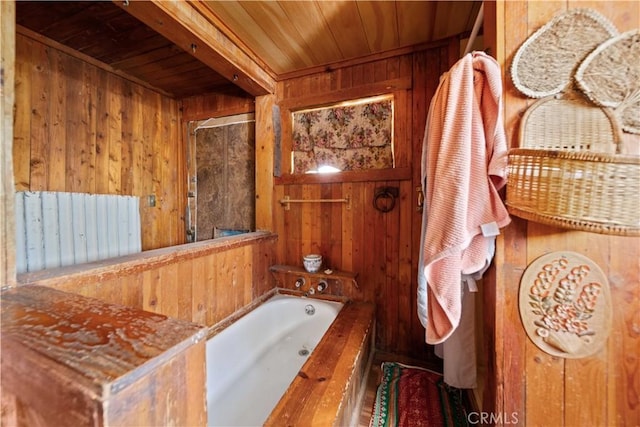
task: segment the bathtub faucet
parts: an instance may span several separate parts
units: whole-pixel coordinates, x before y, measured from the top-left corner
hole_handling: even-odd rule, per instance
[[[296,288],[300,288],[304,285],[305,281],[305,279],[301,277],[296,280],[295,285]]]
[[[317,286],[317,291],[320,293],[326,290],[328,286],[328,283],[324,280],[320,280]]]

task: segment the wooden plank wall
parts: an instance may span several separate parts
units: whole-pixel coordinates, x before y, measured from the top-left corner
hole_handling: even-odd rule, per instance
[[[180,106],[182,114],[182,120],[184,125],[190,121],[205,120],[211,118],[215,118],[247,113],[255,112],[255,103],[254,98],[246,94],[222,93],[220,94],[205,94],[184,98],[180,100]]]
[[[16,278],[14,229],[15,227],[13,203],[13,195],[14,191],[12,157],[13,124],[14,120],[13,116],[15,93],[14,87],[15,43],[15,2],[0,2],[0,68],[2,75],[0,79],[0,128],[0,180],[0,287],[14,286]]]
[[[13,161],[16,190],[41,190],[141,196],[142,244],[144,250],[179,244],[185,242],[184,213],[184,152],[181,143],[178,103],[173,99],[111,73],[68,52],[57,49],[47,39],[32,37],[18,33],[16,37],[16,108],[15,112]],[[156,195],[156,207],[149,207],[146,202],[148,195]]]
[[[268,233],[256,233],[233,238],[224,238],[203,242],[147,251],[140,254],[121,257],[112,261],[103,261],[92,266],[79,265],[18,275],[22,285],[40,285],[99,299],[106,302],[137,308],[208,326],[212,326],[266,294],[275,286],[268,267],[273,264],[273,257],[275,236]]]
[[[376,303],[376,347],[381,350],[425,358],[432,357],[432,351],[424,342],[424,329],[419,322],[416,312],[416,279],[421,213],[417,211],[415,186],[419,184],[421,147],[428,104],[442,73],[451,67],[450,48],[445,45],[417,53],[378,59],[365,63],[284,81],[279,84],[278,101],[283,117],[282,146],[290,145],[290,130],[287,126],[287,113],[292,109],[392,92],[396,95],[395,145],[397,174],[393,175],[372,171],[364,172],[350,180],[319,183],[300,177],[284,176],[276,181],[273,208],[273,227],[278,236],[276,259],[279,264],[301,266],[304,253],[321,253],[328,267],[358,273],[359,290],[347,284],[337,291],[355,300]],[[392,212],[383,213],[372,207],[375,189],[384,185],[399,188],[399,197]],[[290,210],[285,210],[278,201],[285,196],[296,199],[350,198],[350,210],[344,204],[314,203],[292,204]],[[282,170],[287,170],[285,149]]]
[[[234,244],[203,242],[204,247],[213,246],[209,251],[199,246],[174,246],[184,242],[184,210],[186,195],[181,179],[185,174],[183,130],[187,121],[255,111],[254,99],[232,94],[198,96],[177,101],[143,86],[117,76],[72,52],[60,50],[46,39],[17,34],[15,139],[13,152],[17,190],[43,190],[132,195],[141,197],[143,252],[133,266],[128,261],[103,261],[109,266],[96,270],[83,266],[17,277],[20,285],[39,284],[208,325],[213,325],[273,289],[273,278],[267,270],[273,263],[273,237],[264,237],[253,243],[241,239]],[[148,194],[156,194],[157,208],[146,207],[145,201]]]
[[[495,355],[495,364],[489,364],[489,378],[484,401],[486,409],[510,416],[515,413],[521,426],[581,426],[585,425],[628,426],[640,425],[640,289],[640,238],[611,236],[561,229],[514,218],[499,242],[496,260],[496,293],[487,300],[485,306],[495,307],[495,328],[492,335],[495,345],[488,350]],[[553,251],[575,251],[590,258],[603,269],[610,283],[613,312],[613,324],[607,345],[595,355],[579,359],[565,359],[551,356],[538,349],[527,337],[520,321],[517,298],[520,279],[528,264],[540,256]],[[494,49],[504,70],[508,70],[515,51],[532,33],[559,13],[574,8],[591,8],[604,15],[622,32],[640,27],[640,4],[636,2],[563,1],[543,2],[508,1],[495,4],[489,2],[484,14],[497,22]],[[518,146],[517,130],[523,111],[533,102],[516,91],[509,77],[505,74],[505,118],[511,146]],[[640,137],[626,134],[626,143],[632,145],[632,150],[640,150]]]

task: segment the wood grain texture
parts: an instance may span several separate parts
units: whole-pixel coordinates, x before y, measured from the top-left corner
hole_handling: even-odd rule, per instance
[[[168,96],[179,97],[202,93],[227,90],[233,86],[229,78],[225,78],[206,65],[194,58],[191,51],[182,49],[146,25],[113,2],[74,3],[68,2],[34,4],[19,2],[17,6],[17,18],[18,30],[23,33],[33,32],[50,39],[52,47],[64,44],[64,50],[82,52],[79,56],[90,58],[89,62],[95,65],[99,63],[101,68],[118,74],[149,88],[157,90]]]
[[[245,94],[223,93],[212,93],[208,94],[204,94],[187,97],[180,100],[182,114],[181,119],[185,122],[197,120],[203,120],[214,117],[222,117],[253,112],[255,111],[254,98]]]
[[[293,108],[363,96],[390,89],[404,96],[399,115],[399,156],[409,174],[394,177],[367,175],[365,179],[323,182],[309,178],[274,181],[268,166],[259,173],[266,180],[257,194],[273,195],[258,213],[267,229],[277,232],[280,238],[240,248],[232,245],[223,251],[161,252],[159,258],[141,258],[139,263],[113,265],[92,271],[68,270],[62,276],[38,276],[28,280],[129,305],[174,314],[212,326],[244,303],[269,291],[274,286],[267,268],[276,262],[298,265],[305,250],[320,250],[333,266],[360,273],[361,289],[346,288],[343,293],[358,301],[377,302],[380,333],[377,347],[418,357],[431,357],[415,312],[415,277],[420,218],[415,211],[414,188],[419,182],[418,161],[427,108],[440,74],[450,68],[454,50],[443,47],[338,67],[302,77],[291,77],[279,83],[277,100],[263,98],[262,108],[268,111],[274,103]],[[495,267],[486,283],[489,322],[487,409],[510,414],[515,412],[526,425],[640,425],[639,294],[637,285],[640,274],[638,239],[602,237],[542,226],[515,219],[499,241]],[[160,208],[144,212],[148,248],[183,242],[181,148],[180,104],[166,95],[89,65],[37,40],[21,35],[17,37],[14,134],[15,190],[67,188],[118,194],[128,191],[144,197],[150,191],[160,196]],[[585,361],[563,361],[545,355],[529,342],[520,324],[515,297],[523,270],[534,257],[554,250],[571,250],[591,255],[608,273],[615,310],[613,330],[606,349]],[[640,6],[633,2],[561,1],[549,2],[487,2],[485,13],[494,5],[493,27],[485,28],[493,52],[506,71],[518,46],[553,14],[571,7],[593,7],[610,18],[621,31],[639,27]],[[252,100],[227,94],[192,98],[182,103],[184,117],[197,117],[217,111],[252,110]],[[530,101],[517,94],[505,73],[505,117],[510,146],[518,146],[515,136],[520,117]],[[294,198],[351,196],[352,208],[299,206],[286,213],[276,201],[288,194]],[[400,187],[397,211],[385,216],[372,209],[371,199],[377,185]],[[39,422],[16,403],[5,413]],[[2,2],[3,61],[5,54],[6,9],[11,2]],[[8,253],[6,275],[11,283],[11,243],[0,245]],[[83,103],[71,104],[71,91],[79,93]],[[265,145],[261,156],[268,161],[271,146]],[[322,2],[318,7],[329,8],[338,4]],[[187,277],[186,289],[176,281]],[[142,117],[142,128],[132,118]],[[4,108],[6,124],[11,110]],[[69,81],[75,75],[83,84]],[[287,144],[283,122],[283,147]],[[444,13],[442,23],[452,18]]]
[[[527,379],[521,374],[525,368],[525,356],[523,352],[509,350],[524,347],[527,339],[525,335],[513,333],[521,328],[517,300],[511,296],[517,295],[519,280],[524,270],[527,258],[526,235],[526,222],[513,217],[512,224],[505,229],[502,237],[497,240],[495,268],[492,272],[496,284],[494,288],[490,286],[484,294],[485,307],[484,314],[486,321],[494,321],[496,326],[486,322],[487,328],[484,335],[493,337],[486,347],[486,358],[489,362],[487,380],[482,405],[484,410],[516,414],[521,418],[525,418],[525,386]],[[505,128],[510,147],[516,144],[518,109],[526,108],[527,100],[517,96],[507,68],[502,67],[504,90]],[[497,13],[504,14],[506,9],[510,15],[526,14],[528,2],[504,2],[497,6],[490,4],[485,13],[491,22],[498,22]],[[513,23],[508,26],[497,25],[491,29],[504,36],[505,32],[518,36],[504,38],[508,49],[514,49],[526,34],[526,27]],[[492,51],[499,52],[503,47],[492,45],[489,38],[489,45]],[[492,283],[490,278],[488,284]]]
[[[272,290],[275,284],[274,278],[269,272],[269,267],[274,264],[274,255],[276,236],[264,231],[191,244],[146,251],[138,254],[52,270],[21,274],[19,280],[22,285],[39,285],[89,297],[116,304],[120,304],[175,318],[208,326],[214,325]]]
[[[226,31],[233,40],[247,46],[246,50],[255,53],[266,66],[282,79],[287,79],[298,73],[320,72],[324,69],[343,67],[347,61],[386,54],[397,56],[399,51],[406,53],[414,47],[443,40],[450,37],[470,33],[480,6],[478,2],[470,1],[411,2],[401,1],[359,1],[334,2],[320,1],[273,1],[269,2],[205,1],[196,3],[199,10],[220,28]]]
[[[485,404],[486,409],[509,414],[516,413],[521,423],[532,426],[577,426],[588,425],[631,426],[638,425],[640,418],[640,398],[638,393],[640,381],[640,343],[638,309],[640,305],[640,238],[611,236],[555,228],[515,218],[500,240],[496,259],[495,294],[488,295],[489,307],[495,306],[495,323],[489,329],[495,338],[495,363],[490,363],[488,383],[495,384],[495,396],[490,389]],[[612,302],[613,324],[606,347],[590,357],[579,359],[567,359],[550,356],[539,349],[528,339],[521,324],[516,298],[521,277],[528,264],[541,255],[564,250],[584,254],[601,267],[609,280]],[[514,53],[527,37],[559,13],[579,6],[594,9],[612,22],[620,32],[640,27],[640,5],[633,2],[560,1],[548,2],[518,2],[498,2],[485,9],[485,15],[496,21],[495,40],[486,40],[498,54],[497,58],[505,71],[505,122],[511,147],[518,147],[517,130],[523,113],[532,102],[513,88],[508,72]],[[631,143],[640,145],[640,137],[627,135]]]
[[[16,279],[15,233],[14,206],[11,195],[14,191],[14,176],[12,162],[12,143],[14,136],[14,114],[17,80],[15,76],[15,39],[14,35],[15,27],[15,4],[11,2],[1,2],[0,7],[0,68],[2,72],[2,79],[0,79],[0,92],[2,96],[0,102],[0,154],[0,174],[2,178],[0,186],[0,261],[0,286],[14,286]]]
[[[46,353],[49,358],[77,372],[85,378],[81,383],[101,394],[103,382],[109,383],[114,391],[123,387],[125,380],[119,383],[113,379],[122,377],[199,332],[202,338],[202,327],[185,321],[170,319],[166,316],[142,311],[135,308],[109,304],[101,301],[40,286],[22,286],[2,294],[2,341],[17,343],[27,348],[37,348]],[[96,349],[105,350],[96,353]]]
[[[201,326],[128,307],[109,304],[98,300],[39,286],[22,286],[2,293],[2,365],[3,391],[15,398],[4,403],[9,410],[2,414],[3,425],[11,417],[19,425],[43,424],[50,425],[154,425],[203,423],[205,419],[204,396],[204,362],[206,329]]]
[[[142,246],[144,250],[184,243],[185,238],[182,211],[186,202],[179,192],[183,168],[178,162],[183,159],[177,102],[160,94],[122,78],[40,42],[19,34],[16,37],[16,78],[17,82],[15,120],[16,142],[13,147],[16,190],[38,190],[131,195],[143,198],[154,193],[159,201],[154,209],[141,202],[141,217],[144,228]]]
[[[285,80],[279,85],[278,100],[282,113],[282,135],[283,159],[288,159],[287,151],[291,146],[291,132],[288,112],[295,109],[392,92],[395,98],[394,147],[396,167],[393,171],[371,171],[321,176],[285,176],[275,179],[272,221],[279,238],[276,248],[277,263],[299,266],[305,253],[322,253],[326,267],[358,273],[359,288],[343,283],[339,291],[353,300],[376,303],[377,334],[376,345],[379,349],[428,359],[434,355],[424,341],[424,329],[419,322],[415,309],[417,288],[416,277],[421,215],[416,208],[416,188],[420,180],[420,159],[428,104],[436,88],[439,76],[450,67],[450,44],[444,43],[440,47],[407,55],[375,60],[365,63]],[[400,190],[395,209],[384,214],[373,207],[373,197],[378,187],[394,187]],[[295,199],[350,198],[350,209],[338,203],[293,203],[288,211],[277,202],[285,196]]]
[[[372,342],[374,331],[374,305],[365,303],[347,303],[340,312],[294,380],[265,423],[266,426],[291,426],[295,425],[306,426],[340,426],[349,425],[353,410],[357,405],[356,399],[361,389],[366,386],[366,375],[372,353]]]
[[[235,44],[212,23],[212,17],[203,15],[206,11],[202,8],[197,13],[195,9],[201,6],[182,3],[157,3],[149,2],[135,4],[119,5],[129,13],[178,46],[181,50],[189,52],[203,64],[216,71],[229,81],[233,82],[247,92],[255,96],[273,93],[274,83],[273,77],[257,64],[252,56],[248,55]]]

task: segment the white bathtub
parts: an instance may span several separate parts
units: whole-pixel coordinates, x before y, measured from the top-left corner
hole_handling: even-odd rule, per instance
[[[207,341],[206,352],[208,426],[257,426],[262,425],[291,383],[342,307],[342,303],[283,295],[276,295]]]

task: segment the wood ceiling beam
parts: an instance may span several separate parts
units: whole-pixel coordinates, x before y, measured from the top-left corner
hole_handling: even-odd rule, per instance
[[[191,54],[200,61],[229,80],[253,96],[258,96],[275,93],[276,80],[262,68],[228,37],[198,12],[189,2],[152,0],[148,1],[131,1],[113,0],[114,3],[163,36]]]

